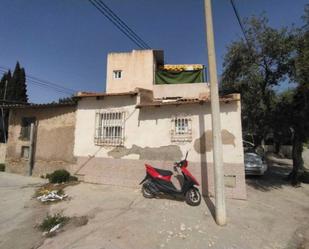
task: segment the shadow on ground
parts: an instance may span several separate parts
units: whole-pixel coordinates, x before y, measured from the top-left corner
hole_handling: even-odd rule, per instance
[[[203,199],[207,206],[214,220],[215,220],[215,206],[213,202],[209,197],[205,196],[203,196]]]

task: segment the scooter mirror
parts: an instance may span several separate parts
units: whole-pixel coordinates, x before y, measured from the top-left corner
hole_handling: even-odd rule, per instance
[[[188,152],[188,150],[186,153],[185,160],[187,160]]]

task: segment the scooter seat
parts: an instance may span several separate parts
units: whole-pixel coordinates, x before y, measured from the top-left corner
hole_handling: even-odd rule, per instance
[[[154,168],[160,175],[164,176],[168,176],[173,175],[173,172],[168,170],[158,169],[159,168]]]

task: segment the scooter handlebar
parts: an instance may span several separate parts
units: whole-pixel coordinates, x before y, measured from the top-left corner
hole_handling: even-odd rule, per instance
[[[181,168],[183,164],[185,161],[186,160],[183,160],[179,162],[175,162],[175,163],[174,167],[178,167]]]

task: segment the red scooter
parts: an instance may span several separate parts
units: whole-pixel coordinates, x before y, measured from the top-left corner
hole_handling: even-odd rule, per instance
[[[201,195],[198,188],[195,187],[195,185],[199,186],[199,184],[192,174],[187,170],[188,163],[187,159],[188,151],[184,160],[174,164],[174,170],[176,173],[178,168],[180,168],[183,176],[183,181],[181,185],[181,189],[179,190],[175,187],[171,181],[172,171],[159,169],[153,167],[149,165],[145,164],[146,170],[146,175],[140,184],[142,184],[142,193],[145,198],[152,198],[160,194],[166,194],[171,196],[185,198],[187,204],[192,206],[196,206],[200,204],[201,200]]]

